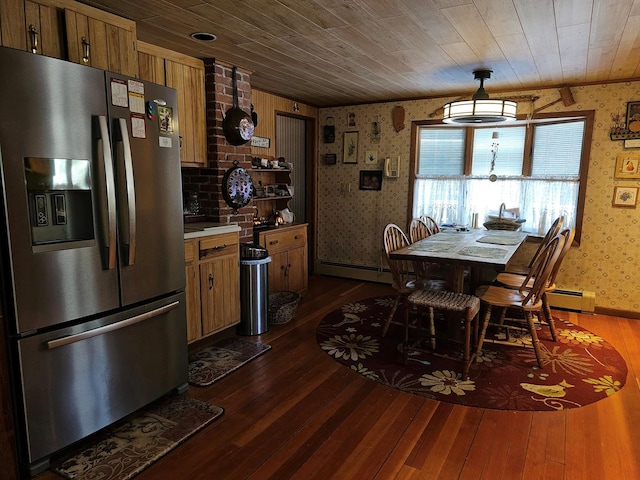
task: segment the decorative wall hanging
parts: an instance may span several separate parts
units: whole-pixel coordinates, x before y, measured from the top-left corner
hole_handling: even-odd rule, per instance
[[[254,129],[254,124],[250,115],[245,112],[239,107],[237,90],[236,67],[233,67],[232,73],[233,91],[233,107],[227,110],[223,117],[223,133],[229,144],[236,146],[243,145],[251,139]]]
[[[324,163],[328,165],[335,165],[337,162],[337,155],[333,153],[329,153],[324,155]]]
[[[366,150],[365,159],[365,164],[368,165],[376,165],[378,162],[378,152],[375,150]]]
[[[382,170],[360,170],[360,177],[359,190],[381,190],[382,178]]]
[[[627,102],[626,120],[622,122],[622,116],[618,112],[610,114],[613,124],[610,130],[610,136],[611,140],[625,140],[624,148],[636,148],[640,146],[638,142],[634,142],[633,140],[640,140],[640,101]]]
[[[324,143],[334,143],[335,139],[335,126],[331,125],[325,125],[323,128],[323,133]]]
[[[356,126],[355,117],[355,113],[351,112],[349,112],[348,115],[348,125],[349,127],[353,127]]]
[[[233,209],[233,213],[237,214],[239,208],[246,206],[250,201],[253,195],[253,185],[252,180],[247,170],[239,166],[239,162],[237,160],[233,162],[234,166],[227,170],[223,176],[222,185],[222,191],[225,202]]]
[[[638,187],[628,187],[616,186],[614,188],[614,192],[612,204],[615,207],[619,207],[636,208],[638,193]]]
[[[377,120],[372,122],[371,127],[371,138],[372,142],[376,143],[380,141],[380,135],[381,137],[380,130],[380,125],[378,121]]]
[[[343,163],[348,164],[353,164],[357,163],[358,147],[358,131],[352,132],[345,132],[343,142]]]
[[[265,137],[253,136],[251,139],[251,146],[255,147],[264,148],[270,148],[270,139]]]
[[[404,120],[405,118],[405,109],[401,106],[395,106],[392,112],[392,119],[394,128],[396,132],[398,132],[405,128]]]
[[[640,178],[640,152],[624,152],[617,155],[614,177],[618,179],[636,179]]]
[[[627,102],[626,130],[633,133],[640,133],[640,101],[633,102]]]

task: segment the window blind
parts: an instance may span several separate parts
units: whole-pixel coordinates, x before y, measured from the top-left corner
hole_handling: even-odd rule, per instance
[[[535,125],[533,141],[532,170],[532,176],[572,176],[579,177],[585,122],[581,120],[571,122],[540,125]]]
[[[422,128],[420,131],[420,142],[418,164],[418,175],[436,176],[443,175],[463,175],[465,133],[465,129],[449,128]]]
[[[526,128],[522,126],[506,128],[475,128],[474,135],[472,165],[472,176],[487,176],[492,173],[501,176],[517,176],[522,175],[522,167]],[[491,161],[493,157],[493,150],[496,150],[495,167],[491,173]],[[498,133],[497,138],[493,138],[494,131]]]

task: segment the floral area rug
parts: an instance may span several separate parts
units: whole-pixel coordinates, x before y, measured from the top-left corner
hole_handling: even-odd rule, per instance
[[[461,380],[461,344],[438,340],[434,351],[409,350],[406,367],[402,362],[402,347],[403,327],[392,323],[385,337],[381,338],[381,331],[395,301],[394,296],[367,299],[345,305],[327,315],[318,326],[316,336],[319,347],[336,360],[365,377],[401,391],[441,401],[476,407],[509,410],[536,411],[559,410],[583,406],[608,397],[622,388],[626,380],[627,368],[625,361],[613,347],[601,337],[578,326],[556,318],[557,342],[552,342],[547,325],[538,325],[544,368],[538,368],[530,336],[524,333],[507,336],[498,332],[485,343],[479,359],[470,366],[469,379]],[[399,322],[404,319],[405,311],[401,303],[393,319]],[[445,325],[436,325],[437,335]]]
[[[161,400],[115,424],[110,428],[90,437],[87,443],[65,458],[52,462],[51,470],[70,480],[129,480],[224,413],[223,408],[190,398],[187,393]]]
[[[191,385],[203,387],[211,384],[227,375],[253,359],[269,350],[272,346],[265,344],[241,339],[234,337],[230,337],[219,342],[196,353],[189,358],[188,380]]]

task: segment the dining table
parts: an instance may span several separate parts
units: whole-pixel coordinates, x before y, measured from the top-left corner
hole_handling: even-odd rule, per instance
[[[451,289],[455,292],[464,292],[464,278],[466,269],[470,272],[470,294],[480,285],[483,270],[490,269],[496,272],[504,271],[518,249],[528,237],[526,233],[517,231],[470,229],[447,229],[390,253],[390,259],[437,264],[450,267],[452,271],[452,282]]]

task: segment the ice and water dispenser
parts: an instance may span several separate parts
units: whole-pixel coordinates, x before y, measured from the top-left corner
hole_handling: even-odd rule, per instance
[[[90,167],[90,160],[42,158],[26,157],[24,161],[26,187],[28,196],[32,241],[33,246],[76,241],[90,240],[94,238]]]

